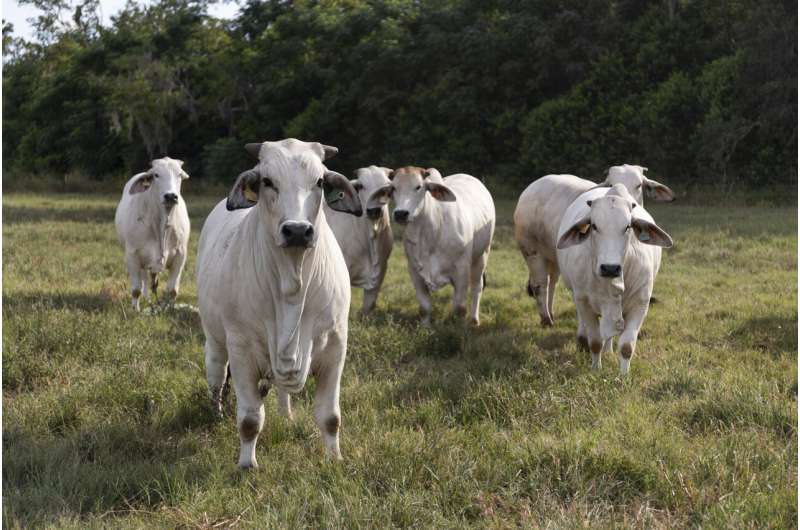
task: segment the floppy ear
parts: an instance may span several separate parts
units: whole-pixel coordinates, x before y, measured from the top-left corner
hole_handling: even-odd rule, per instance
[[[250,169],[240,174],[228,195],[226,203],[226,207],[229,212],[238,209],[249,208],[255,205],[258,201],[258,195],[260,187],[260,174],[254,169]]]
[[[180,172],[180,176],[182,180],[188,179],[191,177],[185,171],[181,170]]]
[[[591,220],[589,217],[585,217],[576,223],[560,237],[557,245],[557,249],[565,249],[584,242],[588,237],[591,225]]]
[[[323,189],[325,200],[329,207],[334,210],[360,217],[363,213],[361,204],[357,192],[349,180],[341,174],[328,170],[323,177]]]
[[[672,247],[673,243],[672,239],[666,232],[657,225],[641,219],[632,219],[631,224],[638,241],[644,244],[654,245],[668,248]]]
[[[379,208],[387,204],[392,196],[395,187],[391,184],[388,184],[374,191],[367,200],[367,209]]]
[[[245,148],[248,153],[254,157],[258,159],[262,143],[249,143],[245,145]]]
[[[643,184],[648,197],[658,202],[671,202],[675,200],[675,196],[670,188],[654,180],[645,178]]]
[[[129,190],[129,194],[133,195],[139,193],[146,191],[150,188],[153,180],[153,174],[149,171],[147,171],[136,175],[134,181]]]
[[[440,201],[447,202],[452,202],[456,201],[456,197],[452,191],[446,186],[442,184],[431,182],[426,182],[425,185],[426,190],[436,199]]]

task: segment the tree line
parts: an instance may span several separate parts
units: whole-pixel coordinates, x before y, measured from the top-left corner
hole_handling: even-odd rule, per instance
[[[789,186],[797,183],[797,3],[753,0],[315,0],[244,0],[233,20],[210,17],[206,0],[160,0],[146,6],[130,1],[106,26],[101,24],[99,0],[22,0],[39,8],[35,40],[21,40],[3,23],[3,178],[18,181],[74,171],[99,179],[140,170],[152,159],[166,155],[183,159],[192,178],[227,181],[252,164],[242,146],[246,142],[295,137],[336,145],[341,151],[330,167],[345,172],[366,164],[438,166],[445,173],[466,172],[517,185],[554,171],[599,179],[609,165],[626,162],[648,166],[651,173],[672,184],[719,188]]]

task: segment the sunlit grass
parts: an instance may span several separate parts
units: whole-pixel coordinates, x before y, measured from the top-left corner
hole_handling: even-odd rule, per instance
[[[268,418],[258,446],[259,471],[242,474],[235,468],[238,440],[232,418],[216,424],[206,408],[201,328],[196,314],[184,311],[139,316],[130,310],[126,275],[112,222],[117,196],[11,195],[3,197],[3,523],[8,527],[51,525],[66,527],[244,524],[261,527],[521,526],[762,527],[796,527],[797,445],[797,230],[795,209],[653,206],[650,211],[677,243],[665,254],[653,304],[627,380],[617,379],[616,360],[610,356],[599,374],[590,372],[588,355],[578,353],[574,344],[575,314],[566,289],[558,287],[555,328],[541,329],[532,300],[525,295],[526,270],[511,236],[512,200],[498,200],[498,229],[490,261],[480,329],[467,329],[449,317],[450,289],[436,295],[433,329],[416,326],[417,309],[399,236],[375,316],[365,321],[357,317],[362,294],[355,290],[342,395],[342,464],[326,462],[310,412],[313,383],[297,398],[294,424],[275,416],[274,393],[267,398]],[[179,300],[196,306],[194,256],[202,221],[217,199],[188,195],[193,240]]]

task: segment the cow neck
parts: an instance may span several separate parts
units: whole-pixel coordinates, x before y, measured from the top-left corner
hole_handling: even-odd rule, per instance
[[[146,219],[150,220],[150,229],[156,235],[159,245],[159,260],[162,266],[166,265],[168,232],[174,225],[174,212],[178,206],[176,204],[168,213],[158,198],[158,193],[155,186],[151,186],[147,193],[142,196],[142,201],[147,212]]]
[[[271,302],[274,316],[274,329],[268,329],[270,359],[273,369],[283,372],[298,370],[301,374],[306,372],[308,362],[300,354],[301,323],[304,312],[309,280],[315,269],[320,251],[318,246],[306,250],[282,248],[276,245],[272,236],[269,232],[269,224],[261,220],[261,213],[249,217],[249,231],[255,237],[245,236],[248,241],[254,241],[252,248],[253,268],[258,279],[256,283],[261,291],[261,295]]]
[[[379,246],[380,238],[380,234],[385,230],[389,223],[388,213],[384,207],[381,217],[374,221],[365,216],[362,218],[355,218],[356,224],[360,226],[358,232],[359,247],[366,251],[359,254],[365,256],[369,264],[369,277],[363,289],[373,289],[377,284],[378,278],[380,274],[380,251]]]
[[[424,266],[424,257],[434,254],[439,245],[439,240],[441,236],[444,212],[441,204],[426,192],[421,210],[407,227],[404,237],[405,241],[410,244],[410,254],[416,270],[421,272]]]

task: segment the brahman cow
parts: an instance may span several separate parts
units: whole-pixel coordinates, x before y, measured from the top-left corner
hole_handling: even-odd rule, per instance
[[[472,301],[469,317],[472,323],[479,324],[479,305],[495,224],[495,209],[491,194],[478,179],[466,174],[454,174],[443,179],[437,170],[410,166],[397,169],[390,177],[392,182],[374,194],[368,207],[385,203],[392,197],[395,203],[393,213],[394,221],[406,226],[403,240],[410,274],[420,308],[423,325],[429,325],[432,306],[430,293],[450,284],[454,286],[453,309],[455,314],[463,317],[466,312],[467,291],[471,289]]]
[[[322,211],[323,200],[333,209],[359,216],[363,213],[357,192],[347,178],[326,168],[322,162],[337,152],[336,148],[290,139],[248,145],[247,150],[259,157],[258,165],[238,176],[226,199],[217,204],[207,219],[199,240],[197,281],[200,312],[205,336],[205,362],[212,406],[217,414],[222,414],[222,398],[228,363],[236,395],[240,446],[239,467],[256,468],[255,446],[265,417],[260,384],[277,386],[282,411],[290,416],[288,393],[298,393],[304,386],[310,371],[316,378],[314,416],[328,455],[340,460],[339,438],[340,416],[339,399],[340,381],[346,354],[350,289],[345,260]]]
[[[645,193],[658,202],[672,202],[675,198],[673,192],[666,186],[644,176],[645,167],[626,164],[609,168],[605,181],[598,185],[591,181],[571,175],[547,175],[535,181],[526,188],[519,198],[514,214],[514,229],[515,237],[529,271],[527,293],[536,299],[542,326],[551,326],[554,322],[554,296],[559,274],[556,252],[557,233],[563,213],[578,195],[595,187],[608,187],[621,182],[640,206]]]
[[[612,186],[618,183],[623,184],[635,201],[640,205],[644,205],[644,195],[658,202],[671,202],[675,200],[675,196],[670,188],[654,180],[648,178],[643,174],[649,168],[637,165],[623,164],[624,165],[610,167],[608,171],[607,176],[601,186]]]
[[[131,283],[132,306],[138,311],[140,307],[140,295],[146,295],[147,285],[147,274],[149,273],[153,295],[157,297],[158,275],[165,268],[170,271],[167,286],[167,296],[173,301],[178,294],[180,278],[185,264],[190,230],[190,223],[185,203],[181,195],[181,182],[190,176],[182,170],[183,161],[167,157],[151,161],[151,167],[148,171],[135,175],[126,183],[115,214],[115,224],[118,238],[124,249],[125,260]]]
[[[393,235],[389,215],[388,206],[381,204],[375,205],[371,208],[367,206],[373,193],[391,183],[388,177],[391,173],[391,169],[374,165],[356,170],[356,178],[350,181],[358,193],[362,206],[366,211],[366,216],[359,218],[334,210],[326,205],[325,212],[328,223],[340,245],[349,272],[351,286],[364,289],[362,311],[363,315],[368,315],[374,307],[386,273],[388,262],[393,246]]]
[[[558,264],[565,283],[572,291],[578,314],[578,342],[589,347],[592,354],[592,369],[600,369],[602,351],[611,349],[614,336],[619,336],[620,373],[627,374],[640,330],[647,313],[655,279],[659,269],[661,257],[661,247],[672,247],[672,238],[658,226],[648,212],[634,201],[624,185],[618,183],[610,188],[596,188],[582,194],[573,201],[564,214],[559,229],[557,247]]]

